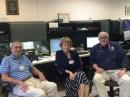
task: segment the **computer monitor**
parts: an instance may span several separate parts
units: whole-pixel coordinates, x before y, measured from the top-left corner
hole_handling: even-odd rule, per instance
[[[124,40],[126,41],[130,41],[130,30],[126,30],[128,31],[124,31]]]
[[[98,37],[87,37],[86,40],[87,45],[86,43],[87,47],[87,48],[91,48],[98,43],[99,43]]]
[[[34,49],[34,42],[32,41],[28,41],[26,42],[22,42],[23,49],[27,50],[30,49]]]
[[[56,51],[61,50],[60,45],[59,47],[60,39],[61,38],[56,38],[54,39],[50,39],[50,52],[52,56],[55,55]]]
[[[130,20],[124,20],[123,23],[123,27],[124,37],[124,41],[130,41]]]

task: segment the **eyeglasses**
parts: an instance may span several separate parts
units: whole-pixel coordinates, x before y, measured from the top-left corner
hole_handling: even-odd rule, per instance
[[[18,49],[22,49],[22,46],[16,46],[13,48],[17,49],[20,48]]]
[[[108,37],[99,37],[99,39],[108,39]]]

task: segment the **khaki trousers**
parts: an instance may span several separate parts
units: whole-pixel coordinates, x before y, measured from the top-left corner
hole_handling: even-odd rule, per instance
[[[105,71],[102,73],[98,73],[96,72],[94,76],[93,81],[98,93],[99,97],[108,97],[108,95],[106,87],[104,84],[105,82],[106,81],[110,79],[114,80],[115,81],[119,84],[120,91],[119,95],[121,95],[118,97],[129,97],[130,95],[130,78],[127,74],[123,75],[120,79],[117,75],[117,70],[107,70],[109,71]]]
[[[24,82],[29,85],[29,90],[28,88],[27,92],[23,92],[20,87],[19,85],[16,85],[13,89],[14,94],[19,96],[28,97],[58,97],[57,94],[57,86],[54,82],[44,81],[40,81],[40,80],[33,77],[30,77],[29,79]]]

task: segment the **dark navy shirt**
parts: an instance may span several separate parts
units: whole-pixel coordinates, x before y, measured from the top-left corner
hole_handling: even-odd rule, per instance
[[[114,70],[122,68],[127,68],[129,63],[128,60],[128,58],[125,53],[122,47],[118,44],[114,42],[110,42],[106,47],[101,47],[100,43],[99,43],[92,48],[90,55],[90,63],[92,64],[96,64],[100,67],[106,70]]]
[[[71,58],[72,59],[68,59],[65,53],[61,50],[60,50],[56,52],[56,62],[58,69],[61,73],[65,73],[65,70],[69,70],[73,72],[76,72],[81,71],[81,65],[79,56],[77,52],[75,51],[70,51],[71,57]],[[68,63],[70,62],[68,61],[73,60],[73,63],[71,64]]]

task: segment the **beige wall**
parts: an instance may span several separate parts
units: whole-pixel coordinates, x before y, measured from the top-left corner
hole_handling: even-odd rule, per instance
[[[119,19],[117,18],[126,19],[130,19],[130,15],[125,15],[125,6],[130,6],[130,0],[18,0],[19,2],[19,15],[6,15],[6,11],[5,0],[0,0],[0,21],[48,21],[53,20],[58,18],[57,13],[69,13],[70,15],[70,20],[89,20],[89,18],[94,19],[92,20],[107,19]]]

